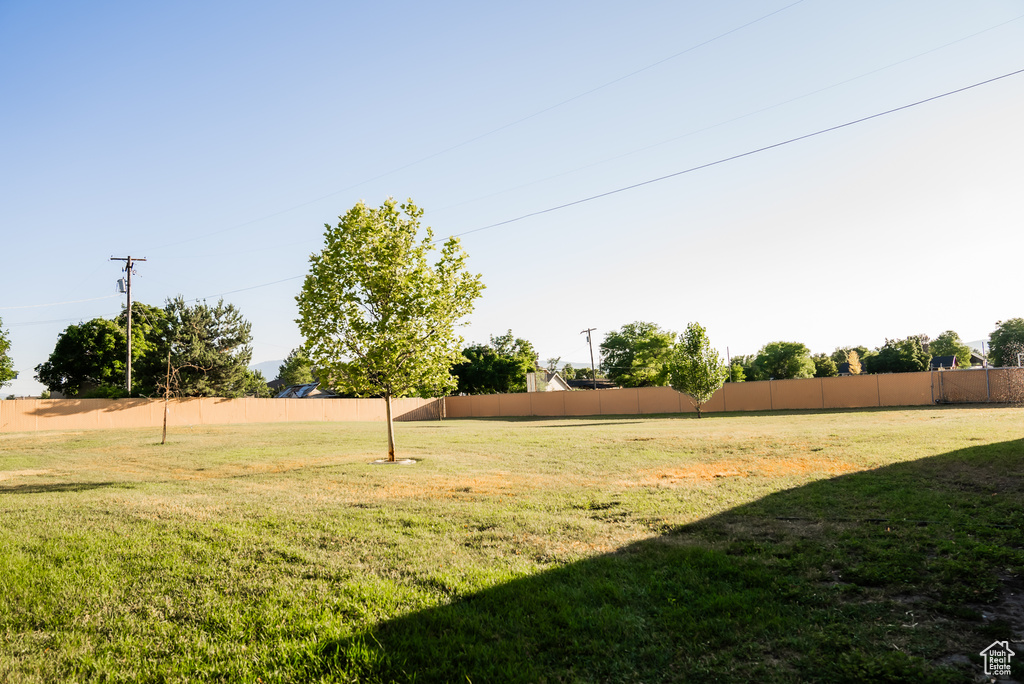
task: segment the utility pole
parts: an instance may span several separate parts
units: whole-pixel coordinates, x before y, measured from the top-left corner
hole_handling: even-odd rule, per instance
[[[587,335],[587,341],[590,348],[590,353],[592,370],[593,388],[597,390],[596,375],[596,370],[594,362],[593,348],[591,336],[592,331],[596,330],[596,328],[589,328],[579,333]]]
[[[132,310],[131,279],[134,269],[134,262],[148,260],[145,258],[135,258],[128,256],[123,258],[111,257],[110,260],[114,260],[126,262],[125,269],[126,275],[124,288],[127,298],[126,315],[127,313],[127,352],[125,385],[130,396],[131,390],[132,336]]]

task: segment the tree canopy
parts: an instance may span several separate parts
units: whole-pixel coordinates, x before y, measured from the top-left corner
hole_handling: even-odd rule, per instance
[[[1024,353],[1024,318],[1012,318],[1005,321],[997,321],[997,329],[991,333],[989,339],[989,363],[994,366],[1018,366],[1018,353]]]
[[[361,395],[383,396],[387,408],[389,460],[394,460],[394,438],[390,399],[418,390],[443,393],[456,383],[449,369],[461,360],[462,338],[455,334],[455,326],[470,313],[483,288],[481,277],[466,270],[466,255],[456,237],[446,240],[435,263],[428,263],[434,247],[433,230],[425,227],[422,239],[417,238],[423,211],[410,200],[400,206],[390,197],[380,208],[369,208],[360,201],[333,225],[325,224],[324,249],[310,257],[310,271],[297,298],[300,328],[310,360],[326,377],[322,379],[335,388]]]
[[[847,355],[848,370],[851,375],[857,375],[861,374],[862,370],[861,354],[855,349],[850,349]]]
[[[60,392],[66,396],[95,395],[116,396],[119,392],[123,393],[127,348],[125,331],[114,321],[101,318],[96,318],[82,323],[69,325],[58,337],[55,347],[48,360],[35,367],[36,379],[52,391]]]
[[[746,378],[746,370],[740,362],[734,360],[728,370],[728,381],[736,383],[741,382],[745,382]]]
[[[886,340],[885,344],[879,348],[877,354],[866,357],[865,364],[868,373],[893,373],[925,371],[929,369],[931,356],[926,352],[920,336],[913,336],[900,340]]]
[[[287,386],[310,384],[315,381],[315,376],[311,362],[303,349],[300,347],[292,350],[278,369],[278,378]]]
[[[6,332],[2,326],[2,319],[0,319],[0,387],[17,378],[18,373],[14,370],[13,361],[9,354],[11,344]]]
[[[828,354],[817,354],[812,357],[815,367],[814,377],[834,377],[838,376],[838,370],[837,365]]]
[[[267,396],[269,392],[261,378],[247,369],[251,356],[251,327],[234,306],[219,302],[214,308],[202,303],[189,307],[180,297],[169,301],[163,309],[133,302],[132,395],[155,396],[163,393],[168,355],[176,368],[180,368],[175,396],[213,396],[232,397],[248,395]],[[69,326],[61,333],[48,360],[36,367],[36,378],[52,391],[58,391],[68,396],[99,396],[116,397],[125,395],[124,382],[127,350],[126,313],[122,312],[115,320],[99,318]]]
[[[705,329],[696,322],[690,322],[679,341],[674,347],[668,364],[669,384],[676,390],[689,396],[700,419],[702,407],[724,383],[729,374],[729,369],[724,365],[718,352],[711,348]]]
[[[955,331],[947,330],[930,341],[928,351],[932,357],[947,356],[956,356],[958,367],[967,368],[971,366],[971,359],[972,351],[967,345],[963,343],[959,336]]]
[[[476,348],[467,348],[463,354],[468,365],[464,362],[453,367],[452,373],[458,377],[458,391],[469,393],[505,393],[526,391],[526,377],[528,373],[536,371],[539,365],[539,356],[532,344],[527,340],[514,336],[510,329],[504,335],[490,336],[490,349],[494,351],[493,355],[480,350],[478,344]],[[465,382],[475,386],[477,390],[473,392],[464,389],[463,377],[467,378]],[[470,354],[465,353],[472,350]]]
[[[524,391],[526,379],[522,359],[508,354],[502,354],[492,346],[476,344],[466,348],[462,351],[463,361],[453,366],[451,371],[457,380],[457,392],[467,394],[488,394]]]
[[[622,326],[621,330],[608,332],[600,346],[601,358],[601,369],[610,380],[623,387],[665,386],[668,382],[668,364],[676,337],[676,333],[664,330],[652,323],[639,321]]]
[[[803,343],[778,341],[767,344],[761,349],[753,361],[751,369],[754,380],[808,378],[813,377],[816,369],[815,364],[810,355],[810,351]]]
[[[857,347],[836,348],[831,355],[832,361],[836,363],[838,371],[838,366],[845,363],[848,364],[848,372],[852,375],[859,375],[862,371],[862,361],[873,353],[863,346],[855,346]]]
[[[251,338],[251,325],[233,304],[226,304],[220,299],[215,307],[202,302],[189,306],[180,296],[168,301],[164,311],[166,316],[159,341],[155,346],[159,358],[166,359],[169,352],[172,367],[179,368],[177,392],[179,396],[194,397],[210,396],[235,397],[251,395],[268,396],[269,392],[261,375],[247,369],[252,357]]]

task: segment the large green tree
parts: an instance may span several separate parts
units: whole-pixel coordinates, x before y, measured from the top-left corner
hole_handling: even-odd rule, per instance
[[[705,329],[696,322],[691,322],[684,332],[681,339],[673,348],[668,365],[668,370],[670,385],[676,390],[689,396],[697,412],[698,418],[702,417],[702,407],[724,383],[729,375],[729,368],[724,365],[718,352],[712,348]]]
[[[753,364],[757,355],[736,355],[731,358],[730,376],[729,382],[742,382],[756,379]]]
[[[134,301],[132,305],[132,396],[154,396],[160,394],[156,381],[164,372],[166,357],[162,340],[163,333],[167,318],[166,309]],[[114,320],[122,332],[122,336],[126,337],[124,333],[127,329],[127,311],[125,307]]]
[[[810,351],[803,343],[778,341],[767,344],[759,351],[752,364],[751,370],[753,375],[752,379],[757,380],[807,378],[813,377],[816,369],[815,364],[810,355]]]
[[[169,355],[172,367],[180,369],[176,375],[175,396],[270,396],[262,376],[247,369],[251,356],[251,326],[234,306],[220,301],[215,307],[202,303],[189,306],[180,297],[168,301],[164,309],[133,302],[132,349],[132,394],[147,396],[164,395]],[[71,396],[123,396],[127,350],[126,311],[113,320],[100,318],[69,326],[61,334],[48,360],[36,367],[36,378],[50,389]]]
[[[868,356],[864,362],[866,372],[874,374],[885,373],[917,372],[929,370],[931,355],[926,352],[920,336],[912,336],[901,340],[886,340],[885,344],[879,348],[876,354]]]
[[[457,391],[472,394],[525,392],[527,374],[537,370],[539,357],[532,344],[526,339],[515,337],[509,329],[504,335],[491,336],[489,346],[481,345],[474,345],[463,350],[464,359],[453,367],[451,372],[458,379]]]
[[[814,377],[833,377],[838,376],[838,370],[837,365],[828,354],[817,354],[812,357],[815,367]]]
[[[261,375],[248,369],[252,357],[251,338],[251,325],[233,304],[225,304],[221,299],[214,307],[202,302],[189,305],[180,296],[169,300],[164,310],[165,319],[160,329],[153,356],[163,359],[165,365],[147,380],[155,386],[159,384],[169,359],[170,367],[178,369],[176,395],[188,397],[217,397],[268,396],[269,390]]]
[[[676,337],[674,332],[663,330],[656,324],[638,321],[623,326],[620,330],[608,332],[600,346],[602,360],[601,369],[610,380],[623,387],[665,386],[668,382],[668,364]]]
[[[453,366],[451,372],[457,380],[457,392],[468,394],[485,394],[519,392],[524,391],[526,379],[522,359],[508,354],[501,353],[492,346],[477,344],[466,348],[462,351],[463,361]]]
[[[470,313],[483,288],[481,277],[466,270],[466,255],[456,238],[446,240],[435,263],[428,261],[434,248],[433,232],[427,227],[419,238],[421,210],[410,200],[400,206],[390,197],[380,208],[370,208],[360,202],[339,219],[337,226],[325,225],[324,250],[310,257],[310,271],[298,296],[299,327],[306,340],[305,348],[313,364],[327,376],[323,380],[336,389],[385,398],[389,460],[396,460],[391,399],[417,390],[448,391],[455,383],[449,369],[461,360],[462,338],[455,334],[455,326]]]
[[[17,373],[14,369],[12,360],[9,354],[11,344],[6,332],[2,326],[2,319],[0,319],[0,387],[17,378]]]
[[[93,395],[116,396],[123,391],[127,349],[125,331],[114,321],[101,318],[96,318],[82,323],[69,325],[59,336],[48,360],[35,367],[36,379],[52,391],[60,392],[66,396]]]
[[[300,347],[291,351],[278,370],[278,378],[287,386],[310,384],[316,380],[312,365],[305,351]]]
[[[967,345],[963,343],[959,336],[955,331],[947,330],[930,341],[928,351],[932,357],[947,356],[956,356],[958,367],[967,368],[971,367],[971,357],[972,351]]]
[[[997,321],[997,329],[990,334],[989,341],[989,360],[990,364],[997,367],[1004,366],[1018,366],[1018,354],[1024,353],[1024,318],[1012,318],[1005,321]]]

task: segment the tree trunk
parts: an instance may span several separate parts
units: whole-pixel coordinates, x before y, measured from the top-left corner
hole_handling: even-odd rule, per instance
[[[395,447],[393,421],[392,406],[392,398],[390,392],[386,392],[384,396],[386,407],[386,412],[388,439],[388,461],[395,462]]]
[[[701,405],[697,404],[699,405],[696,405],[696,410],[698,415],[698,419],[700,419],[702,417],[701,410]]]
[[[163,422],[163,427],[161,444],[166,444],[167,427],[169,408],[169,399],[165,397],[164,409]]]

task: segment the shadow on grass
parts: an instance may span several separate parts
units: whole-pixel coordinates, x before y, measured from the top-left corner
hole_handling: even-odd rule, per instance
[[[1024,440],[982,446],[817,482],[785,491],[619,550],[467,595],[450,597],[450,603],[379,623],[372,631],[323,644],[310,678],[343,676],[363,681],[838,681],[970,681],[982,671],[968,660],[995,638],[1012,638],[1024,625],[982,624],[977,606],[997,601],[1007,569],[1024,568],[1024,458]],[[940,658],[958,655],[958,665],[939,665]]]
[[[631,415],[625,414],[619,419],[610,421],[609,416],[523,416],[489,417],[460,417],[457,421],[495,423],[505,422],[516,423],[539,423],[543,422],[548,424],[535,426],[546,428],[577,428],[581,427],[632,424],[642,424],[652,418],[663,417],[679,417],[681,414],[665,414],[661,416],[651,415]]]
[[[31,494],[61,492],[78,492],[110,487],[119,487],[124,488],[132,486],[123,482],[100,482],[96,483],[63,483],[41,484],[27,484],[0,486],[0,494]]]

